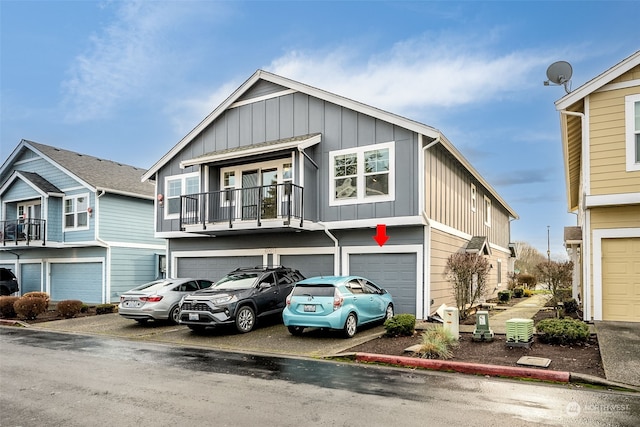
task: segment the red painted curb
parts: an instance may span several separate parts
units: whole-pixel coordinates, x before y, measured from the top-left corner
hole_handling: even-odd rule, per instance
[[[413,357],[395,356],[364,353],[356,353],[354,358],[358,361],[367,362],[374,362],[391,364],[410,367],[417,367],[427,369],[445,371],[451,371],[470,374],[535,379],[543,381],[562,382],[570,382],[570,373],[562,371],[550,371],[528,368],[513,367],[450,361],[417,358]]]

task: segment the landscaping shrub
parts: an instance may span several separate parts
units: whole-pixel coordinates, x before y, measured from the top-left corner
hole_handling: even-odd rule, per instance
[[[524,294],[524,288],[522,287],[517,287],[513,289],[513,294],[514,298],[522,298]]]
[[[65,300],[58,302],[56,308],[59,315],[65,318],[70,318],[74,317],[81,312],[83,304],[81,300]]]
[[[105,314],[114,313],[115,311],[115,306],[112,304],[101,304],[96,306],[96,314],[100,315],[101,314]]]
[[[572,289],[570,288],[557,288],[555,293],[554,296],[558,303],[559,302],[564,302],[569,300],[572,299]]]
[[[569,344],[586,341],[589,336],[589,328],[587,324],[578,320],[567,318],[562,319],[545,319],[540,321],[536,326],[536,330],[538,334],[538,338],[542,343],[559,344]]]
[[[14,307],[14,303],[21,297],[13,296],[0,296],[0,317],[5,318],[13,318],[17,317]]]
[[[80,313],[86,313],[88,312],[90,307],[89,306],[89,305],[83,303],[80,311],[82,312]]]
[[[41,298],[45,299],[45,302],[47,306],[47,308],[50,302],[50,296],[46,292],[42,292],[32,291],[34,292],[29,292],[24,294],[22,297],[25,298]]]
[[[537,281],[536,277],[534,275],[525,273],[522,273],[518,275],[518,283],[522,285],[528,289],[532,289],[535,288]]]
[[[389,319],[385,320],[384,325],[385,331],[386,331],[385,335],[390,337],[405,336],[410,336],[414,335],[416,318],[414,315],[405,313],[406,314],[398,314]]]
[[[425,331],[422,335],[422,341],[420,345],[420,349],[417,352],[420,357],[430,359],[449,359],[453,354],[452,348],[458,345],[458,341],[449,330],[445,330],[442,326],[438,326]]]
[[[529,297],[533,295],[533,291],[529,289],[524,289],[523,296],[525,297]]]
[[[510,301],[511,297],[511,291],[507,290],[503,290],[498,292],[498,297],[499,303],[506,303]]]
[[[32,320],[36,318],[39,314],[43,313],[47,310],[48,306],[48,300],[44,298],[40,297],[32,296],[24,296],[17,300],[14,304],[14,309],[18,317],[28,320]]]
[[[577,312],[579,308],[579,304],[574,298],[568,300],[563,303],[564,312],[568,314],[572,314]]]

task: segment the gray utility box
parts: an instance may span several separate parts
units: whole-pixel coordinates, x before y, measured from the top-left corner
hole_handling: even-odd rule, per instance
[[[476,311],[476,323],[475,328],[473,334],[473,341],[492,341],[494,337],[494,333],[489,326],[489,316],[488,311]]]

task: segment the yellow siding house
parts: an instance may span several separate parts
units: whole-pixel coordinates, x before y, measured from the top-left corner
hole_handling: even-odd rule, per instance
[[[598,320],[640,322],[640,50],[555,102],[560,118],[567,195],[568,210],[577,214],[579,227],[571,227],[565,245],[576,266],[574,277],[574,294],[583,302],[584,320]]]

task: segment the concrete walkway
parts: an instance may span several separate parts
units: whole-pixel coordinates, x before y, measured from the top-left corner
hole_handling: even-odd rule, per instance
[[[595,327],[601,354],[605,375],[608,380],[640,387],[640,323],[632,322],[595,321]]]

